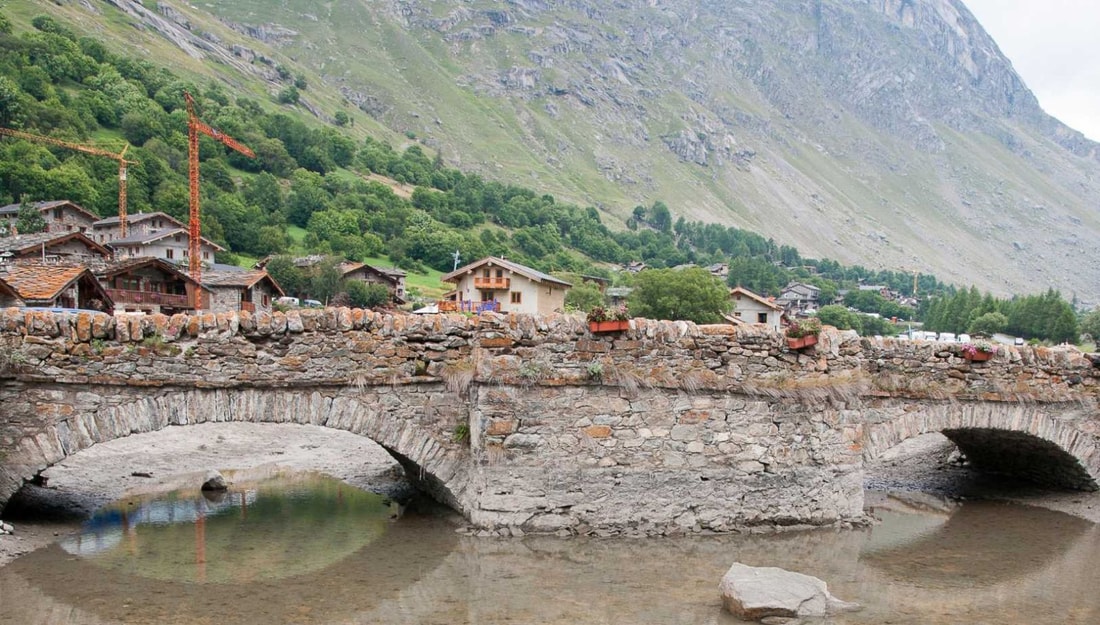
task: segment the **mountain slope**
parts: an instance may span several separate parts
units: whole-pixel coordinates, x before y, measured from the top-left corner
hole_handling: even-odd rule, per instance
[[[441,151],[449,164],[597,206],[624,222],[635,204],[664,200],[676,216],[750,228],[803,251],[865,266],[934,271],[940,278],[1005,294],[1058,288],[1087,302],[1100,302],[1100,267],[1086,258],[1100,243],[1100,217],[1093,203],[1100,186],[1097,146],[1045,114],[993,42],[960,2],[953,0],[617,0],[611,3],[571,0],[464,1],[392,0],[320,3],[297,0],[249,0],[192,6],[160,1],[139,9],[132,1],[50,5],[132,45],[155,34],[175,43],[147,50],[167,64],[178,56],[181,69],[217,74],[243,90],[281,89],[274,66],[281,63],[311,76],[307,104],[320,117],[354,106],[356,131],[394,138],[405,134]],[[141,33],[118,34],[119,19],[144,25]]]

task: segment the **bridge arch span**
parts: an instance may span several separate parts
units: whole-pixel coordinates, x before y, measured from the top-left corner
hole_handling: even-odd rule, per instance
[[[158,431],[169,427],[214,422],[295,423],[338,429],[362,436],[379,444],[401,464],[410,479],[420,488],[460,513],[467,514],[463,497],[468,480],[468,449],[453,440],[456,424],[465,422],[460,410],[448,410],[454,395],[424,385],[396,388],[334,389],[330,392],[316,390],[270,389],[199,389],[167,390],[153,394],[130,393],[126,400],[102,407],[92,403],[85,408],[50,420],[34,435],[21,439],[12,450],[0,458],[0,502],[6,502],[25,481],[67,457],[92,446],[134,434]],[[446,394],[451,400],[441,401]]]
[[[1091,491],[1100,489],[1100,439],[1087,427],[1091,422],[1080,404],[1030,404],[999,402],[969,402],[945,401],[902,407],[899,415],[865,424],[863,434],[863,455],[865,461],[876,459],[888,450],[910,438],[927,433],[941,433],[955,443],[976,468],[1017,476],[1041,485]]]

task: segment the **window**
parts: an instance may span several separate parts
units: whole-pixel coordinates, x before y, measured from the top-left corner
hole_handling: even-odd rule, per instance
[[[202,255],[204,260],[209,260],[209,252],[204,250]]]
[[[483,277],[485,278],[489,278],[491,273],[489,269],[484,269],[483,272]]]
[[[181,241],[181,237],[178,234],[174,236],[174,241],[178,243]]]
[[[55,208],[53,212],[53,216],[55,220],[61,220],[63,215],[63,212],[61,208]]]
[[[740,318],[741,318],[742,314],[740,311],[735,311],[734,314],[735,317]]]
[[[165,258],[170,259],[174,259],[174,250],[172,249],[167,249],[165,253]]]
[[[498,279],[503,278],[504,274],[503,269],[497,269],[496,272],[496,276]]]
[[[512,304],[521,304],[521,299],[522,293],[517,291],[510,292],[510,300]]]
[[[757,314],[757,322],[766,324],[768,321],[768,315],[766,312],[762,312]]]

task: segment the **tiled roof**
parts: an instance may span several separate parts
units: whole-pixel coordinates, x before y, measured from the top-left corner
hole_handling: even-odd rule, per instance
[[[743,287],[738,286],[730,291],[731,297],[740,294],[745,296],[769,308],[776,310],[782,310],[782,307],[776,304],[775,302],[765,298]]]
[[[459,276],[490,263],[526,277],[537,282],[550,282],[568,287],[572,287],[572,284],[512,261],[497,257],[487,257],[469,264],[441,277],[444,282],[453,281]]]
[[[45,264],[8,265],[6,273],[0,275],[3,280],[17,292],[22,299],[35,301],[50,300],[88,271],[84,266]]]

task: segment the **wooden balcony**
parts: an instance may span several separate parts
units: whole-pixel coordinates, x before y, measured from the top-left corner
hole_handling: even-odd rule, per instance
[[[498,277],[491,277],[487,278],[483,277],[474,277],[474,288],[481,290],[506,290],[510,288],[510,278]]]
[[[123,290],[119,289],[106,289],[107,293],[116,304],[133,304],[177,308],[195,308],[187,295],[169,294],[154,292]]]
[[[252,313],[256,313],[256,305],[252,302],[242,301],[240,304],[240,311],[246,311]]]

